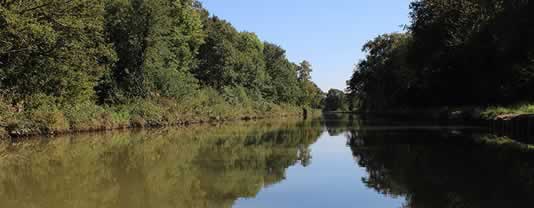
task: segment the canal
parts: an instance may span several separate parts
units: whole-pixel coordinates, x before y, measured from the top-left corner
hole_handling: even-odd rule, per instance
[[[534,147],[492,135],[484,128],[473,126],[446,126],[430,122],[412,122],[384,119],[363,119],[356,116],[330,115],[320,119],[296,120],[291,119],[232,123],[176,128],[134,131],[85,134],[0,143],[0,206],[21,208],[114,207],[120,208],[151,207],[217,207],[257,208],[278,207],[377,207],[405,208],[433,207],[531,207],[534,202]]]

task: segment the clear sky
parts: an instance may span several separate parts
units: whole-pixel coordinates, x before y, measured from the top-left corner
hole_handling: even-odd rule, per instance
[[[331,88],[345,89],[345,83],[351,76],[354,64],[364,57],[361,49],[364,43],[378,35],[385,33],[402,31],[402,25],[409,23],[408,14],[410,0],[200,0],[207,9],[213,14],[229,21],[239,30],[244,31],[255,32],[262,40],[272,42],[281,46],[287,50],[288,58],[294,62],[299,62],[305,59],[310,61],[313,66],[313,80],[325,91]]]

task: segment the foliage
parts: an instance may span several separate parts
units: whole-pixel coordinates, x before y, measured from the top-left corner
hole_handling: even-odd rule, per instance
[[[301,81],[306,81],[311,80],[312,66],[308,61],[304,60],[297,66],[298,76],[298,80]]]
[[[200,16],[192,6],[192,0],[157,0],[153,1],[137,0],[113,0],[106,8],[106,27],[110,38],[119,57],[112,74],[115,86],[127,97],[145,97],[153,94],[170,97],[181,97],[196,88],[194,79],[189,72],[196,65],[195,58],[198,49],[203,41],[203,35]]]
[[[289,116],[302,116],[302,108],[287,104],[276,104],[251,100],[243,93],[242,98],[237,97],[229,98],[233,95],[222,95],[214,89],[203,89],[188,97],[183,101],[166,98],[132,100],[131,102],[109,106],[100,106],[90,102],[59,106],[49,97],[38,98],[39,103],[35,102],[31,110],[15,112],[7,105],[3,106],[9,111],[1,114],[2,121],[0,128],[6,127],[7,131],[14,136],[23,136],[43,134],[52,134],[70,132],[104,130],[131,128],[156,127],[175,125],[181,125],[193,123],[233,120],[246,120],[264,118],[277,118]],[[313,109],[310,113],[314,113]]]
[[[534,101],[534,95],[531,90],[534,85],[534,64],[533,59],[534,47],[532,43],[534,18],[532,11],[534,6],[533,2],[514,0],[510,1],[498,0],[483,1],[469,0],[458,1],[436,0],[420,0],[411,2],[411,24],[407,27],[408,31],[401,34],[383,34],[367,44],[363,50],[369,54],[357,67],[352,78],[348,83],[348,89],[352,98],[359,100],[359,108],[367,110],[378,110],[386,108],[479,105],[507,105],[512,103]]]
[[[303,89],[303,93],[300,97],[300,99],[299,104],[305,106],[309,106],[316,109],[321,109],[323,105],[324,99],[324,94],[320,88],[314,83],[310,81],[302,81],[299,86]]]
[[[347,103],[347,99],[345,94],[343,91],[335,89],[330,89],[328,92],[324,101],[324,108],[322,108],[326,111],[346,111],[348,110]]]
[[[493,119],[499,116],[504,115],[511,115],[530,114],[534,114],[534,105],[530,104],[522,104],[520,105],[514,105],[506,107],[498,106],[489,107],[484,110],[481,114],[483,118],[488,119]]]
[[[363,50],[368,53],[367,58],[358,64],[357,68],[352,77],[348,82],[348,89],[352,96],[356,96],[360,98],[360,104],[362,108],[382,109],[386,106],[396,105],[399,100],[403,98],[400,96],[407,92],[414,81],[413,74],[406,65],[406,53],[409,46],[410,36],[406,34],[386,34],[378,37],[364,45]]]
[[[265,87],[268,78],[265,67],[265,62],[263,58],[263,44],[255,34],[246,32],[239,32],[229,23],[216,17],[211,17],[205,21],[205,26],[207,33],[206,43],[201,46],[199,56],[200,63],[195,72],[196,77],[203,83],[216,89],[222,90],[226,86],[233,87],[242,86],[250,89],[254,96],[260,96]]]
[[[309,106],[313,108],[320,109],[323,107],[324,97],[324,93],[311,79],[312,66],[309,62],[305,60],[300,63],[301,64],[294,66],[297,68],[299,85],[302,90],[302,94],[299,97],[299,104],[305,106]]]
[[[270,88],[266,90],[266,98],[273,101],[280,103],[286,103],[297,104],[299,96],[302,92],[297,79],[297,67],[287,59],[286,55],[286,51],[279,46],[271,43],[264,43],[264,49],[263,53],[266,64],[266,69],[268,74],[271,79],[269,84]]]
[[[98,130],[131,127],[157,126],[214,119],[233,119],[293,114],[301,110],[297,105],[321,108],[322,91],[311,81],[311,64],[305,61],[299,66],[288,60],[283,49],[275,44],[265,43],[252,32],[238,32],[230,23],[209,14],[197,0],[43,0],[33,1],[12,0],[0,2],[0,98],[0,124],[21,135],[70,131]]]
[[[0,70],[0,89],[16,103],[26,101],[34,94],[43,94],[56,97],[60,103],[70,103],[83,102],[93,98],[93,88],[100,75],[106,72],[110,64],[114,59],[114,54],[104,37],[104,20],[103,16],[104,6],[104,0],[42,0],[34,1],[15,0],[11,1],[0,1]]]

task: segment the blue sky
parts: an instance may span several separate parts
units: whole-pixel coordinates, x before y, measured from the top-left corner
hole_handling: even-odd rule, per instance
[[[313,80],[325,91],[331,88],[345,89],[345,83],[351,76],[354,64],[364,57],[361,49],[364,43],[378,35],[385,33],[402,31],[402,25],[409,23],[408,13],[410,0],[200,0],[207,9],[213,14],[229,21],[240,31],[255,32],[262,40],[272,42],[281,46],[287,50],[288,57],[291,61],[298,62],[309,59],[313,66]]]

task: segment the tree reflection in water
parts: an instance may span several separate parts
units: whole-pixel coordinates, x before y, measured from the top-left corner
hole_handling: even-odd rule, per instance
[[[384,129],[378,130],[361,126],[350,131],[347,135],[353,154],[359,165],[366,168],[369,176],[361,179],[367,186],[385,195],[396,197],[406,197],[405,207],[415,208],[464,207],[531,207],[534,203],[534,151],[525,146],[519,145],[505,145],[497,143],[485,142],[484,136],[470,130],[434,129]]]
[[[254,197],[262,188],[281,181],[288,167],[298,163],[305,165],[310,163],[309,146],[317,140],[321,132],[320,121],[276,121],[278,122],[237,123],[215,127],[209,126],[200,126],[183,129],[152,130],[134,133],[110,133],[69,136],[45,140],[35,140],[16,143],[5,143],[0,146],[0,204],[4,207],[15,207],[19,208],[34,207],[50,208],[77,207],[105,208],[165,207],[231,207],[239,197]]]
[[[478,130],[466,128],[427,127],[409,122],[361,119],[347,114],[325,116],[324,120],[235,123],[218,126],[199,126],[183,129],[154,130],[135,132],[92,134],[0,144],[0,206],[5,207],[29,208],[104,207],[123,208],[150,207],[222,207],[232,207],[238,198],[254,198],[261,189],[283,181],[288,167],[299,164],[305,166],[311,163],[310,145],[316,142],[323,130],[327,130],[330,136],[324,135],[327,139],[339,139],[338,135],[346,135],[353,155],[359,166],[364,167],[368,174],[358,185],[365,186],[389,197],[406,198],[405,208],[530,207],[534,202],[534,148],[509,141],[486,136]],[[348,161],[324,161],[330,157],[319,158],[323,163],[336,164],[336,169],[312,169],[321,173],[318,177],[300,178],[304,183],[325,182],[336,184],[347,182],[342,179],[336,181],[329,176],[336,175],[341,170],[355,170],[349,155]],[[385,200],[360,192],[337,192],[329,186],[324,186],[333,194],[361,193],[373,200]],[[302,196],[288,190],[287,197]],[[327,200],[317,196],[312,202],[322,202]],[[323,193],[318,190],[310,190],[306,197],[314,193]],[[299,171],[300,176],[309,175]],[[347,164],[348,168],[337,164]]]

